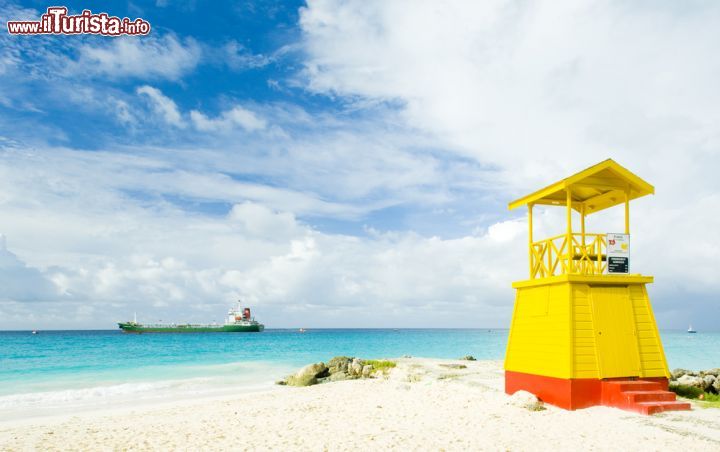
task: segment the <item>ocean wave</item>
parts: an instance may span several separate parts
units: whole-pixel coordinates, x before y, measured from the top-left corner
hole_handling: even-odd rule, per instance
[[[76,389],[68,389],[52,391],[36,392],[9,395],[0,397],[0,409],[12,408],[19,406],[44,406],[48,404],[73,403],[97,399],[136,396],[145,393],[155,393],[181,387],[183,383],[176,381],[163,381],[159,382],[148,382],[126,383],[104,386],[100,386]]]
[[[0,396],[0,412],[10,410],[26,412],[41,411],[45,414],[62,409],[79,409],[93,407],[119,406],[159,400],[174,400],[243,392],[272,387],[277,376],[284,374],[288,366],[265,362],[206,364],[194,366],[161,366],[143,369],[141,376],[134,375],[135,381],[127,381],[127,378],[115,376],[114,381],[107,381],[111,375],[104,374],[96,379],[91,375],[83,375],[81,379],[68,379],[64,382],[56,381],[48,388],[46,382],[32,390],[17,388],[18,392]]]

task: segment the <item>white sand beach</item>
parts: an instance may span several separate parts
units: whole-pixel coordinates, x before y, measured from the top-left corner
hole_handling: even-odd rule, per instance
[[[544,410],[534,411],[512,404],[504,393],[501,363],[494,361],[453,361],[409,358],[398,360],[398,366],[384,379],[342,381],[301,388],[279,386],[272,390],[217,399],[188,401],[101,412],[68,413],[50,418],[16,420],[0,423],[0,451],[42,450],[360,450],[364,449],[431,450],[720,450],[720,410],[695,407],[689,412],[670,412],[648,417],[607,407],[598,407],[571,412],[548,406]],[[453,369],[441,366],[450,363],[465,364],[466,369]]]

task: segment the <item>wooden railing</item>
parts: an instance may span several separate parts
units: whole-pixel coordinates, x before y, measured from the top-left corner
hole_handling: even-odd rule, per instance
[[[605,234],[576,234],[572,234],[570,247],[568,244],[568,235],[564,234],[533,243],[530,250],[531,266],[531,279],[567,274],[595,275],[604,273],[607,267],[606,256],[607,243]]]

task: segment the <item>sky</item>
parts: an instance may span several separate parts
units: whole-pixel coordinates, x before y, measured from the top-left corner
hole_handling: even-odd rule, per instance
[[[474,1],[378,0],[244,1],[66,2],[71,14],[85,9],[150,21],[149,36],[14,36],[7,34],[6,20],[38,19],[50,3],[0,1],[0,242],[0,329],[110,329],[137,313],[139,321],[220,321],[235,299],[242,298],[267,327],[509,327],[514,295],[511,282],[527,278],[527,226],[524,210],[508,211],[506,203],[610,157],[654,185],[657,192],[631,205],[632,271],[656,277],[648,290],[660,328],[720,329],[720,51],[720,3],[711,1]],[[552,208],[536,210],[536,238],[561,233],[563,212]],[[588,220],[588,231],[604,233],[622,230],[622,209],[612,209],[602,218]]]

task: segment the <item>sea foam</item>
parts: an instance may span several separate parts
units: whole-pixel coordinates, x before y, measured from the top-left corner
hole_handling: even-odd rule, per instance
[[[284,373],[285,367],[266,363],[232,363],[216,365],[192,366],[176,366],[165,369],[164,374],[182,375],[193,374],[202,374],[206,376],[163,380],[97,384],[87,387],[58,389],[46,391],[28,392],[0,396],[0,420],[6,420],[38,416],[54,415],[62,412],[121,407],[157,402],[183,400],[264,390],[273,388],[274,376]]]

